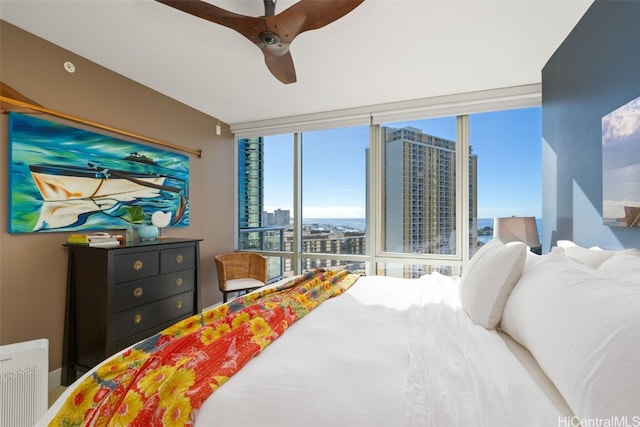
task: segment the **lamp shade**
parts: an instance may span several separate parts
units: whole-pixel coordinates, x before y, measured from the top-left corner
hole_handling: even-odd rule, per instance
[[[505,243],[516,241],[525,242],[530,248],[535,248],[541,245],[538,235],[538,232],[535,217],[514,217],[494,218],[493,236]]]

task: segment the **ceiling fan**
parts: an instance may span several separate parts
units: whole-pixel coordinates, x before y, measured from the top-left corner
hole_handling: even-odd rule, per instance
[[[283,83],[287,84],[296,82],[296,75],[292,57],[289,48],[292,41],[300,34],[306,31],[320,28],[344,16],[365,0],[302,0],[276,15],[275,8],[276,0],[263,0],[265,8],[265,16],[259,17],[252,17],[233,13],[201,0],[155,0],[161,3],[201,18],[230,28],[241,34],[259,47],[263,52],[266,65],[274,76]]]

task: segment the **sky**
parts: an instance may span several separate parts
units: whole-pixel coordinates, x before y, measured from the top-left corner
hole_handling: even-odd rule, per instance
[[[487,218],[510,216],[541,216],[541,108],[531,108],[469,115],[469,139],[474,153],[478,155],[478,218]],[[303,218],[365,218],[365,150],[369,143],[368,126],[303,132]],[[291,135],[265,137],[265,211],[272,212],[276,209],[293,209],[293,147]],[[382,124],[395,128],[411,126],[429,134],[452,140],[456,137],[455,116],[446,118],[419,120]]]

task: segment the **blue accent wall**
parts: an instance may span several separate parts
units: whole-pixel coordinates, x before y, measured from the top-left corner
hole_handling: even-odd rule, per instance
[[[543,250],[547,251],[559,240],[571,240],[585,247],[599,246],[605,249],[640,248],[640,228],[607,227],[602,224],[602,141],[601,120],[603,116],[640,95],[640,1],[596,0],[542,70],[542,134]],[[640,162],[640,142],[638,148],[638,162]]]

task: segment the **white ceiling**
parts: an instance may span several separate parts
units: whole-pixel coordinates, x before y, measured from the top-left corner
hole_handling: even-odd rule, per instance
[[[246,39],[228,28],[200,19],[151,0],[0,0],[0,18],[77,54],[229,124],[277,118],[535,83],[540,83],[542,68],[591,4],[593,0],[441,0],[367,0],[343,18],[323,28],[301,34],[290,46],[299,81],[289,85],[282,84],[272,76],[264,64],[262,52]],[[259,16],[264,14],[262,0],[208,0],[218,6],[240,14]],[[296,0],[278,0],[276,14],[293,4]]]

